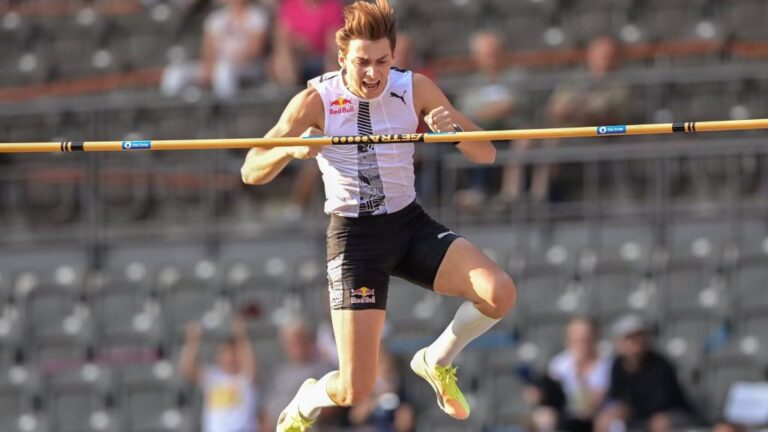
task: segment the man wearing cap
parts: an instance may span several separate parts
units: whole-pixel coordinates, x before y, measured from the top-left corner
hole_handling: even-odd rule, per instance
[[[689,424],[691,420],[691,409],[679,384],[674,366],[666,359],[650,347],[647,326],[639,316],[627,315],[618,319],[611,328],[615,338],[616,356],[611,371],[611,383],[607,394],[605,407],[598,417],[596,424],[598,432],[612,432],[635,428],[644,429],[653,432],[665,432]]]

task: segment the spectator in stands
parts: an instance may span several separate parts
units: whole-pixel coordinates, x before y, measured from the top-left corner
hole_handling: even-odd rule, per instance
[[[589,432],[593,430],[593,421],[602,404],[608,388],[612,363],[610,358],[599,354],[597,348],[597,327],[593,321],[583,318],[577,318],[568,323],[566,339],[566,349],[551,360],[548,367],[547,376],[561,387],[555,391],[562,392],[563,398],[548,394],[550,387],[544,385],[536,389],[528,390],[529,400],[537,405],[533,412],[532,420],[538,430],[556,430],[574,432]],[[561,403],[546,402],[560,400]]]
[[[335,33],[343,24],[343,4],[341,0],[283,0],[278,9],[276,28],[273,40],[274,46],[273,64],[275,81],[283,85],[300,85],[326,71],[338,69],[337,53],[335,49]]]
[[[588,72],[587,78],[581,77],[571,80],[555,90],[549,101],[547,109],[552,124],[556,126],[583,126],[599,124],[610,124],[623,120],[629,96],[629,92],[625,83],[613,74],[619,63],[619,46],[613,37],[602,36],[593,40],[587,48],[586,57]]]
[[[265,76],[265,54],[269,25],[268,14],[263,7],[252,4],[250,0],[221,0],[225,6],[212,12],[205,20],[200,63],[182,63],[169,65],[164,71],[161,84],[161,91],[168,96],[175,96],[191,85],[211,87],[216,96],[224,99],[233,97],[243,85],[261,82]]]
[[[402,387],[401,377],[394,359],[383,346],[380,352],[377,379],[372,392],[366,401],[352,407],[349,413],[350,423],[355,426],[369,426],[361,430],[375,432],[410,432],[414,430],[414,409],[406,400]]]
[[[511,82],[520,78],[521,74],[517,71],[504,69],[502,40],[498,34],[490,31],[481,31],[471,36],[470,47],[478,72],[469,78],[457,98],[456,108],[468,115],[474,122],[484,129],[489,130],[505,129],[509,128],[512,115],[518,102],[518,97],[512,89]],[[457,198],[461,207],[467,209],[476,209],[484,202],[490,187],[490,168],[471,168],[470,173],[469,185],[459,192]]]
[[[678,382],[675,367],[666,359],[649,346],[648,331],[642,319],[634,315],[626,315],[618,319],[612,329],[616,342],[617,355],[611,369],[611,380],[605,405],[596,422],[596,431],[603,432],[636,428],[658,432],[664,432],[691,424],[691,409]]]
[[[248,337],[244,320],[240,316],[232,319],[232,336],[219,345],[216,365],[200,367],[197,359],[201,335],[201,329],[198,323],[190,323],[187,327],[185,340],[179,360],[179,370],[183,376],[201,386],[204,393],[203,432],[259,432],[259,424],[256,417],[259,396],[255,384],[257,369],[255,356]]]
[[[333,365],[321,358],[318,351],[315,334],[305,322],[297,320],[287,324],[281,329],[280,336],[282,346],[287,361],[278,366],[278,368],[270,373],[271,382],[265,393],[264,411],[262,417],[264,430],[274,430],[278,418],[282,410],[293,398],[297,387],[310,377],[321,376],[335,369]],[[341,414],[339,410],[324,410],[318,424],[335,424]]]
[[[628,87],[614,72],[618,67],[620,47],[615,39],[609,36],[599,36],[591,41],[586,52],[587,76],[578,75],[555,89],[547,105],[547,113],[551,127],[568,127],[615,124],[626,124],[627,109],[630,95]],[[551,165],[544,165],[537,168],[532,180],[531,191],[534,197],[543,199],[549,194],[551,178],[555,173]],[[548,140],[543,144],[554,147],[560,143],[556,140]]]
[[[424,58],[417,49],[415,41],[410,33],[402,32],[397,32],[397,42],[394,54],[395,66],[399,68],[413,71],[413,72],[422,74],[432,79],[436,78],[434,72],[430,70]]]

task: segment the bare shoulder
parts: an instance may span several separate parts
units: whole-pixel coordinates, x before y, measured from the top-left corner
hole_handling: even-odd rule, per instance
[[[413,85],[415,93],[420,93],[434,91],[435,89],[439,90],[435,82],[431,79],[423,74],[414,72],[413,75]]]
[[[291,123],[298,123],[304,125],[317,127],[321,129],[324,122],[324,112],[322,99],[318,91],[313,86],[303,90],[293,97],[286,108],[282,119]]]
[[[422,114],[426,114],[436,107],[443,105],[447,106],[449,103],[444,93],[432,79],[420,73],[413,73],[413,81],[414,103],[418,112]]]
[[[323,102],[319,92],[313,87],[309,87],[303,90],[294,96],[289,106],[296,106],[296,108],[300,108],[306,111],[316,111],[323,112]]]

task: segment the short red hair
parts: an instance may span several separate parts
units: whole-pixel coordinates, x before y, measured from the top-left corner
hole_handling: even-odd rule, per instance
[[[358,39],[375,41],[380,39],[387,38],[393,51],[396,46],[396,20],[395,13],[388,0],[377,0],[373,2],[360,0],[344,8],[344,16],[345,22],[344,27],[338,30],[336,34],[336,42],[340,50],[346,54],[351,40]]]

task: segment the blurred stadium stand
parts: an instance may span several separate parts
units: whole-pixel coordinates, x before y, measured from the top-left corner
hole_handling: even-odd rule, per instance
[[[198,430],[199,402],[177,377],[174,365],[184,322],[197,318],[216,332],[232,311],[247,311],[252,336],[265,370],[281,361],[275,333],[281,316],[297,309],[315,321],[324,318],[324,223],[318,190],[307,214],[292,220],[283,212],[292,184],[288,174],[266,188],[243,187],[238,176],[243,151],[124,154],[13,155],[0,161],[0,431]],[[653,323],[660,348],[678,364],[682,380],[699,405],[716,420],[729,385],[737,379],[765,380],[768,363],[768,302],[763,285],[768,274],[768,153],[762,132],[676,138],[658,137],[595,141],[578,140],[558,150],[500,151],[497,165],[554,163],[564,168],[555,185],[558,198],[545,202],[490,203],[480,212],[462,212],[453,197],[471,164],[448,149],[421,163],[435,165],[430,212],[484,249],[514,276],[520,289],[519,307],[496,331],[474,345],[458,364],[478,413],[468,425],[456,425],[433,408],[433,395],[418,382],[406,381],[419,412],[417,431],[512,430],[522,409],[518,365],[542,366],[561,345],[564,324],[575,314],[592,314],[603,327],[622,312],[637,311]],[[506,37],[506,65],[536,71],[514,85],[526,101],[514,119],[520,127],[545,127],[547,98],[561,80],[582,72],[584,44],[597,34],[615,34],[623,43],[624,67],[617,74],[632,88],[631,122],[765,118],[768,89],[768,4],[762,0],[397,0],[402,26],[412,31],[448,94],[458,92],[471,69],[467,40],[471,29],[496,28]],[[203,93],[179,99],[161,98],[156,88],[163,65],[196,55],[200,35],[172,2],[123,0],[1,0],[0,9],[0,123],[0,142],[118,139],[261,136],[271,126],[294,90],[267,85],[245,91],[232,101],[218,101]],[[404,358],[444,326],[456,304],[394,280],[390,295],[391,349]],[[610,179],[617,165],[627,175]],[[202,350],[211,354],[214,340]]]

